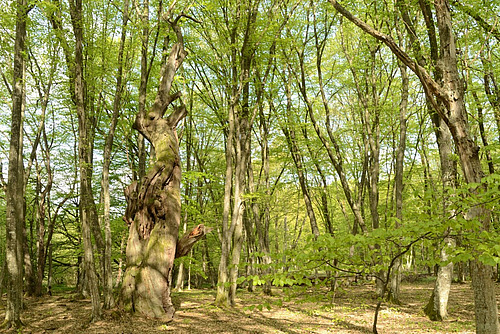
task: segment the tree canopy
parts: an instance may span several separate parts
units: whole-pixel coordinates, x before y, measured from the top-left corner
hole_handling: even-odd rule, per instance
[[[250,0],[164,1],[1,0],[0,27],[0,114],[0,258],[3,290],[22,285],[28,295],[40,296],[63,284],[92,299],[92,320],[99,320],[103,308],[119,306],[154,317],[173,316],[170,288],[180,290],[186,284],[217,289],[217,306],[236,305],[237,288],[262,289],[270,294],[275,286],[325,284],[335,296],[338,281],[360,279],[373,282],[378,297],[372,332],[377,333],[377,313],[382,303],[398,302],[401,278],[415,272],[436,275],[436,286],[424,312],[433,320],[445,320],[450,280],[473,280],[477,333],[500,333],[492,276],[500,279],[499,191],[500,131],[499,3],[489,1],[399,0],[392,2]],[[140,289],[149,283],[159,291],[154,297]],[[7,308],[20,315],[22,305],[13,303]],[[22,289],[8,298],[21,303]],[[5,316],[9,326],[19,326],[14,319]]]

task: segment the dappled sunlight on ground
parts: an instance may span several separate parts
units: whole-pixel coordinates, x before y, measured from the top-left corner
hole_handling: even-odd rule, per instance
[[[211,290],[196,290],[180,292],[173,295],[174,303],[178,305],[174,321],[166,324],[153,319],[146,319],[121,312],[117,309],[105,311],[103,320],[89,324],[91,308],[89,300],[80,300],[69,294],[64,294],[39,298],[27,298],[25,302],[27,308],[23,315],[23,320],[26,325],[22,333],[44,334],[49,333],[143,334],[154,333],[288,333],[294,334],[315,333],[319,334],[328,333],[350,334],[355,333],[371,333],[376,300],[372,284],[344,287],[336,296],[333,305],[331,293],[326,288],[317,288],[309,289],[305,287],[284,290],[278,289],[273,290],[274,296],[266,296],[259,291],[252,293],[242,290],[238,292],[238,306],[234,308],[221,309],[214,306],[215,293]],[[433,286],[431,281],[406,284],[402,287],[402,305],[383,305],[379,315],[378,329],[380,333],[389,334],[444,333],[474,333],[473,295],[469,284],[453,284],[449,306],[450,318],[443,322],[430,322],[421,311],[429,297]],[[0,316],[5,317],[5,295],[0,308]]]

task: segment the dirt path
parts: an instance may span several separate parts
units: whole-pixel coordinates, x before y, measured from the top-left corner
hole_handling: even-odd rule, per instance
[[[25,301],[27,308],[22,318],[26,326],[22,332],[35,334],[55,333],[138,334],[161,333],[287,333],[295,334],[310,333],[371,333],[375,302],[372,285],[360,285],[347,288],[336,296],[335,303],[331,305],[331,295],[325,290],[314,291],[298,288],[284,292],[277,289],[274,297],[267,297],[259,292],[253,293],[239,291],[238,307],[230,309],[220,309],[213,306],[214,292],[210,290],[200,290],[186,291],[174,294],[174,299],[177,303],[177,313],[173,322],[165,324],[152,319],[145,319],[125,314],[117,310],[105,311],[104,320],[91,324],[87,323],[90,317],[90,302],[86,300],[75,300],[68,294],[38,298],[29,298]],[[422,309],[430,295],[433,286],[431,282],[406,284],[402,288],[402,305],[384,305],[379,317],[378,329],[380,333],[389,334],[444,333],[474,333],[473,297],[469,284],[453,284],[450,299],[449,308],[450,318],[444,322],[431,322],[424,316]],[[0,317],[4,318],[5,298],[0,308]],[[265,307],[269,303],[270,311]]]

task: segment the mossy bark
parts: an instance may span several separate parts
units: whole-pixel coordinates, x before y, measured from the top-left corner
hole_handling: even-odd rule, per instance
[[[185,256],[198,240],[211,230],[200,224],[178,240],[181,209],[180,188],[181,171],[178,140],[176,126],[186,115],[186,107],[181,101],[179,107],[171,104],[181,96],[180,92],[170,94],[176,71],[180,68],[186,53],[183,46],[183,36],[177,21],[185,15],[181,14],[175,20],[166,19],[176,36],[177,41],[172,47],[168,56],[164,53],[161,71],[161,78],[155,101],[148,111],[141,109],[137,115],[133,127],[152,144],[155,154],[155,162],[148,172],[137,182],[133,182],[124,190],[128,205],[123,219],[129,226],[129,236],[126,250],[127,266],[121,292],[121,305],[125,310],[141,314],[148,317],[170,321],[173,317],[175,310],[170,297],[173,264],[175,257]],[[168,116],[164,117],[170,105],[173,110]]]
[[[122,288],[122,299],[123,307],[127,310],[139,313],[151,318],[161,318],[167,321],[171,320],[175,312],[170,296],[173,262],[175,257],[181,209],[180,196],[180,183],[181,173],[177,137],[175,133],[175,128],[171,127],[165,119],[159,119],[152,127],[159,132],[149,136],[155,149],[157,161],[142,180],[140,186],[136,183],[131,184],[126,191],[128,203],[125,219],[130,224],[128,241],[126,253],[127,259],[127,267]]]

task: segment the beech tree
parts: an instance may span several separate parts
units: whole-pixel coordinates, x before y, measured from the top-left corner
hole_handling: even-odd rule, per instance
[[[14,58],[13,81],[11,94],[12,98],[12,109],[8,177],[8,181],[6,189],[6,258],[8,275],[7,294],[7,304],[4,325],[8,328],[18,328],[22,326],[21,317],[23,298],[23,277],[24,243],[23,230],[25,221],[24,212],[24,168],[22,155],[23,151],[23,119],[25,102],[25,59],[26,19],[30,8],[26,0],[17,0],[16,5],[16,29],[14,51]]]
[[[169,37],[165,38],[164,53],[162,58],[161,79],[153,106],[148,110],[137,114],[133,127],[142,134],[153,146],[155,154],[155,162],[147,173],[139,182],[135,181],[126,188],[125,193],[128,205],[124,217],[125,222],[129,225],[129,234],[126,253],[127,257],[127,266],[121,290],[121,302],[125,310],[137,312],[144,315],[170,321],[173,317],[175,310],[170,298],[173,264],[175,257],[185,256],[197,240],[210,231],[202,223],[178,240],[181,209],[180,189],[181,169],[178,138],[176,128],[178,124],[186,115],[186,108],[182,100],[177,106],[172,103],[180,99],[181,91],[171,92],[175,76],[182,64],[186,55],[182,32],[178,22],[184,15],[172,19],[172,13],[168,11],[163,19],[171,28],[177,39],[167,54]],[[164,117],[170,105],[173,109],[169,115]]]

